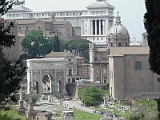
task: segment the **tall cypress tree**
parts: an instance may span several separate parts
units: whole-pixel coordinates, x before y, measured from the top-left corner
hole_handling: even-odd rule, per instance
[[[160,0],[145,0],[146,9],[147,11],[144,16],[144,22],[145,28],[148,34],[148,44],[150,48],[150,52],[149,59],[150,68],[153,72],[158,74],[159,76],[160,74]],[[157,101],[159,114],[158,115],[158,119],[160,119],[160,99]],[[159,78],[158,79],[159,81]]]
[[[14,27],[14,23],[12,21],[9,25],[5,25],[4,21],[2,19],[0,22],[0,104],[9,98],[11,98],[13,100],[12,98],[14,98],[12,94],[14,92],[18,90],[19,90],[20,86],[20,82],[23,78],[23,74],[25,69],[21,70],[20,68],[21,64],[20,65],[21,61],[19,58],[17,61],[13,62],[7,59],[7,58],[3,53],[3,51],[2,51],[4,47],[11,47],[15,42],[15,36],[10,33],[10,29]],[[0,5],[0,13],[1,17],[3,15],[12,7],[13,3],[11,0],[11,2],[6,0],[1,0]]]
[[[56,35],[55,35],[53,43],[53,47],[54,45],[53,50],[55,52],[60,52],[60,41],[58,36]]]
[[[147,11],[144,16],[144,22],[145,28],[148,34],[148,44],[150,48],[150,53],[149,60],[150,68],[153,72],[158,74],[159,76],[160,74],[160,0],[145,0],[146,9]]]

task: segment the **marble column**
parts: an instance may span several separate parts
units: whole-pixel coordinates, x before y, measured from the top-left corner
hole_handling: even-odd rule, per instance
[[[95,35],[97,35],[97,20],[95,20]]]
[[[93,35],[93,20],[90,20],[90,35]]]
[[[31,75],[31,71],[29,70],[27,70],[27,92],[29,95],[29,91],[31,86],[30,87]]]
[[[103,26],[105,26],[104,21],[103,19],[102,22],[102,35],[106,34],[104,32],[105,27]]]
[[[41,96],[43,93],[43,85],[42,78],[43,80],[42,75],[42,70],[40,70],[39,73],[39,79],[38,84],[39,82],[38,86],[38,90],[40,91],[38,91]]]
[[[104,20],[102,21],[103,27],[103,35],[105,35],[105,28],[106,30]]]
[[[99,35],[101,35],[101,20],[99,20]]]
[[[56,78],[57,74],[56,76],[57,72],[57,69],[55,69],[55,77],[54,75],[55,79],[55,87],[54,85],[55,89],[54,87],[55,91],[58,91],[58,87],[57,86],[58,82],[57,81],[57,76]]]

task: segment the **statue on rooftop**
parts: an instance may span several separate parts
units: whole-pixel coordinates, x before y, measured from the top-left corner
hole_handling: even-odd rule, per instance
[[[25,0],[22,1],[16,0],[14,1],[14,5],[21,5],[25,4]]]

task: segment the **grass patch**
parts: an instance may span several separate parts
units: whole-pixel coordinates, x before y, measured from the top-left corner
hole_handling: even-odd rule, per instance
[[[96,114],[89,113],[84,111],[78,110],[73,110],[74,114],[74,119],[77,120],[99,120],[99,119],[103,117]],[[58,120],[62,119],[62,112],[64,111],[58,110],[54,112],[56,112],[56,115],[55,113],[54,118],[58,119]]]
[[[96,114],[89,113],[84,111],[78,110],[74,110],[74,116],[75,120],[99,120],[99,119],[103,117]]]
[[[13,108],[10,109],[12,110],[6,110],[0,109],[0,120],[13,120],[17,118],[20,118],[22,120],[26,120],[26,116],[19,115],[17,111],[17,109]]]

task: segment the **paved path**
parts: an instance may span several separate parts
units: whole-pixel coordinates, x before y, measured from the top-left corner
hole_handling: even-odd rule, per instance
[[[82,105],[81,101],[76,101],[72,100],[70,101],[63,101],[63,105],[67,105],[68,103],[68,108],[72,108],[72,107],[76,109],[88,112],[93,113],[94,110],[90,108],[86,107]]]
[[[63,110],[69,110],[70,108],[70,110],[75,108],[76,109],[88,112],[93,113],[94,110],[90,108],[83,106],[82,107],[81,101],[69,100],[71,101],[62,101],[61,103],[59,102],[52,103],[46,102],[41,102],[39,106],[34,106],[35,111],[36,110],[45,111],[54,112],[55,110],[59,110],[60,107],[62,111]],[[54,107],[54,105],[58,105],[59,107],[58,108]]]

